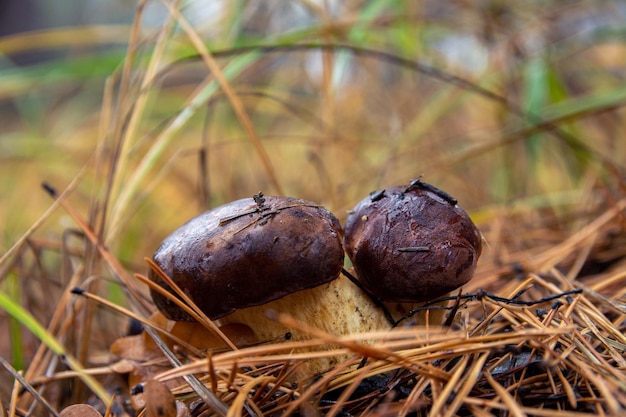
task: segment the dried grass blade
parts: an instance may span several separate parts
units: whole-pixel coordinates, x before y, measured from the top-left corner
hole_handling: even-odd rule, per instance
[[[228,412],[227,417],[241,417],[244,406],[248,400],[248,396],[255,387],[272,381],[273,377],[266,376],[262,376],[251,380],[238,390],[239,391],[237,395],[229,408]]]
[[[125,179],[125,172],[128,161],[128,155],[140,121],[145,109],[147,102],[149,87],[153,82],[166,47],[171,40],[171,31],[173,27],[173,17],[169,15],[160,30],[153,53],[145,70],[138,94],[131,96],[128,90],[130,83],[133,60],[139,41],[139,30],[146,2],[142,0],[138,6],[133,25],[133,29],[122,73],[120,89],[118,96],[115,138],[119,138],[112,163],[114,167],[111,173],[112,179],[109,184],[110,189],[106,191],[109,196],[116,196]],[[127,194],[125,183],[124,188],[112,210],[111,217],[111,231],[106,241],[114,238],[121,218],[129,202],[129,198],[121,198]],[[128,123],[126,125],[126,111],[130,112]],[[125,127],[125,132],[120,131]]]
[[[374,364],[370,364],[358,370],[352,381],[343,391],[339,397],[336,402],[326,415],[326,417],[335,417],[341,410],[345,403],[360,384],[368,375],[368,370],[372,370]]]
[[[226,343],[227,346],[233,350],[239,349],[234,344],[221,330],[190,298],[156,263],[148,258],[144,258],[151,268],[176,294],[182,298],[182,302],[170,294],[157,284],[148,279],[138,274],[134,275],[152,289],[157,291],[169,298],[179,306],[192,315],[195,319],[206,327]]]
[[[599,284],[613,284],[611,279],[607,279],[598,284],[594,286],[594,289],[588,287],[579,282],[574,283],[577,288],[581,288],[587,296],[600,303],[607,306],[616,312],[620,314],[626,314],[626,303],[621,302],[607,297],[593,290],[604,286]],[[622,281],[626,276],[626,270],[624,272],[617,274],[613,277],[618,282]]]
[[[518,417],[525,417],[527,414],[520,408],[518,403],[514,399],[502,385],[497,382],[489,372],[485,370],[484,374],[483,374],[488,382],[494,389],[505,406],[504,408],[510,412],[513,416]]]
[[[61,324],[63,316],[66,314],[68,300],[71,296],[70,291],[64,291],[48,324],[48,331],[54,335]],[[25,374],[25,378],[29,380],[43,372],[42,368],[46,365],[42,363],[47,348],[45,344],[41,344],[38,348]],[[71,288],[77,284],[83,273],[83,266],[78,266],[70,279],[66,288],[67,289]]]
[[[438,396],[433,395],[433,404],[429,414],[434,415],[442,415],[446,404],[447,404],[451,397],[454,390],[456,390],[458,381],[460,380],[466,369],[467,364],[469,360],[469,355],[467,355],[462,357],[455,366],[455,370],[446,382],[442,391]]]
[[[50,216],[62,203],[67,196],[75,189],[84,176],[88,167],[92,162],[87,161],[62,193],[58,194],[51,205],[20,237],[0,258],[0,267],[2,267],[9,258],[12,257],[27,240]]]
[[[215,78],[218,82],[231,103],[236,114],[247,133],[253,145],[276,192],[282,196],[282,189],[278,180],[270,159],[254,129],[254,127],[240,99],[235,93],[220,67],[204,44],[201,38],[180,12],[165,1],[162,2],[176,19],[189,38],[192,43]]]
[[[211,387],[211,391],[216,392],[217,392],[218,387],[217,382],[217,374],[215,369],[213,365],[212,358],[213,355],[212,352],[208,352],[207,357],[207,365]]]
[[[554,368],[554,371],[557,375],[561,383],[561,385],[565,391],[570,405],[573,409],[577,409],[577,402],[575,393],[573,387],[569,383],[563,374],[563,373],[558,366]]]
[[[10,417],[13,417],[17,415],[16,412],[18,399],[20,390],[19,387],[19,381],[15,378],[11,392],[10,399],[10,406],[8,412]],[[3,409],[3,414],[7,414],[4,411]]]
[[[45,182],[42,187],[48,192],[51,197],[56,199],[78,225],[81,230],[89,240],[98,250],[100,254],[120,280],[124,283],[126,288],[138,303],[143,313],[147,314],[150,310],[139,290],[135,285],[129,274],[121,264],[117,258],[105,247],[91,227],[81,214],[65,201],[61,199],[54,188]]]
[[[451,402],[445,415],[450,417],[455,415],[467,397],[473,387],[474,387],[483,368],[485,363],[490,355],[491,353],[487,352],[477,358],[472,365],[470,369],[464,377],[465,381],[459,390],[455,394],[454,400]],[[485,370],[484,372],[489,372]]]
[[[333,378],[345,371],[348,362],[344,362],[324,375],[324,376],[314,383],[309,386],[299,397],[290,403],[286,404],[286,409],[282,415],[288,416],[292,414],[306,401],[312,398],[332,381]]]
[[[217,90],[217,86],[214,80],[207,78],[207,80],[196,88],[185,105],[181,110],[158,135],[150,148],[143,157],[139,164],[134,169],[129,179],[124,183],[124,187],[117,199],[115,213],[111,222],[108,236],[109,240],[119,232],[123,216],[123,210],[130,205],[130,201],[134,197],[142,182],[150,170],[155,166],[174,136],[208,100]],[[256,54],[246,54],[233,59],[223,71],[227,78],[234,77],[246,68],[252,62],[256,60]]]
[[[597,375],[591,368],[588,363],[581,360],[571,355],[570,359],[578,370],[578,372],[592,384],[598,391],[601,395],[601,401],[604,401],[610,413],[617,415],[623,410],[606,383],[607,382]]]
[[[609,209],[562,243],[534,257],[531,262],[530,270],[542,271],[553,267],[571,253],[586,240],[592,237],[599,232],[600,228],[606,225],[626,209],[626,199],[622,199],[617,202]]]
[[[57,413],[51,405],[47,402],[45,398],[41,396],[37,390],[30,384],[24,378],[21,373],[14,369],[12,365],[1,356],[0,357],[0,364],[15,378],[16,382],[15,388],[17,388],[17,383],[21,384],[21,386],[29,392],[41,405],[49,411],[53,416],[58,417]],[[12,399],[11,404],[15,406],[16,402],[15,399]],[[20,391],[18,388],[13,391],[16,393]]]
[[[204,353],[177,336],[170,333],[165,329],[161,328],[150,320],[136,314],[103,298],[91,293],[76,288],[72,293],[82,296],[101,305],[139,322],[146,327],[150,327],[157,331],[166,335],[172,340],[195,355],[202,356]]]
[[[617,362],[623,367],[626,367],[626,360],[618,353],[614,351],[614,344],[619,345],[619,342],[609,343],[610,339],[604,335],[606,334],[616,336],[622,339],[621,345],[623,346],[624,336],[612,326],[607,326],[606,319],[602,314],[596,315],[594,310],[587,313],[593,314],[594,320],[582,309],[578,313],[579,316],[586,325],[589,330],[602,345],[606,350],[613,358]],[[603,332],[601,332],[600,325],[602,328]],[[607,363],[606,367],[610,367]],[[595,349],[596,352],[599,349]]]

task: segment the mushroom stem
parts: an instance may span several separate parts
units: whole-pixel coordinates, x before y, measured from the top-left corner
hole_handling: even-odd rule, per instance
[[[357,287],[366,295],[382,310],[386,317],[388,322],[392,327],[412,325],[440,325],[444,317],[444,309],[439,307],[446,306],[446,303],[438,303],[429,305],[429,308],[417,311],[419,308],[424,307],[431,302],[423,302],[419,303],[415,302],[410,303],[406,302],[386,302],[380,299],[365,288],[354,274],[354,270],[349,271],[342,267],[342,273]],[[411,312],[415,312],[409,316],[408,316]]]
[[[333,281],[313,288],[294,293],[262,305],[241,309],[217,320],[220,327],[229,324],[243,324],[254,330],[256,340],[262,343],[273,343],[284,340],[306,340],[311,337],[293,328],[288,328],[267,316],[266,311],[271,310],[288,314],[298,321],[310,324],[327,333],[339,336],[386,330],[391,330],[394,326],[389,321],[383,309],[362,290],[343,275]],[[345,357],[334,356],[312,360],[300,365],[294,376],[297,381],[306,381],[332,368],[345,360]],[[419,312],[398,325],[425,325],[436,326],[440,325],[445,314],[444,309],[431,309]],[[384,302],[382,303],[396,320],[425,303],[402,303]]]
[[[288,328],[266,316],[266,311],[270,309],[288,314],[298,321],[309,323],[321,330],[339,336],[388,329],[392,328],[383,311],[365,294],[343,275],[335,280],[316,287],[291,294],[263,305],[240,309],[220,319],[219,324],[241,323],[253,329],[257,340],[264,342],[275,342],[288,338],[292,340],[305,340],[310,338],[308,334],[303,334],[296,329]],[[296,378],[301,380],[310,378],[333,367],[344,359],[333,357],[308,362],[299,368]]]

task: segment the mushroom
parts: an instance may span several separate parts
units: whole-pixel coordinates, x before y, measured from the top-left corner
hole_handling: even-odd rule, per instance
[[[481,249],[481,234],[467,214],[457,203],[456,199],[443,191],[418,179],[407,186],[393,187],[374,192],[356,205],[347,218],[345,226],[344,249],[352,262],[358,278],[364,288],[382,301],[396,320],[427,301],[437,299],[460,287],[472,278]],[[431,323],[441,322],[442,314],[430,313]],[[413,320],[424,324],[424,317],[417,315]]]
[[[342,246],[342,230],[338,220],[328,210],[312,202],[286,197],[266,197],[259,193],[252,198],[238,200],[203,213],[186,223],[166,238],[154,254],[154,261],[190,298],[207,316],[219,324],[240,323],[251,328],[259,342],[307,338],[295,329],[290,329],[268,318],[265,312],[269,309],[287,313],[295,318],[332,334],[340,335],[390,327],[384,315],[371,299],[345,277],[339,277],[344,261],[344,252]],[[168,298],[155,291],[150,292],[158,309],[170,320],[191,320],[189,316]],[[314,374],[334,365],[333,361],[321,361],[306,372]],[[171,292],[170,288],[152,270],[149,277]]]
[[[221,325],[236,323],[249,326],[259,342],[273,342],[287,339],[300,340],[308,337],[269,318],[266,313],[269,309],[287,313],[296,319],[331,334],[342,335],[389,329],[393,327],[379,304],[380,299],[392,314],[403,315],[420,303],[443,295],[467,282],[472,276],[481,248],[480,234],[467,215],[448,194],[418,180],[407,187],[394,187],[374,193],[358,204],[347,219],[345,240],[339,221],[327,210],[312,202],[286,197],[266,197],[259,193],[251,199],[238,200],[208,211],[189,221],[166,238],[154,254],[154,261],[189,297],[207,316]],[[152,290],[153,300],[160,311],[170,320],[191,320],[189,316],[166,296]],[[310,377],[331,367],[342,358],[312,361],[300,372],[299,377]],[[360,282],[359,287],[340,274],[344,259],[344,248],[352,261]],[[172,291],[152,270],[149,278]]]

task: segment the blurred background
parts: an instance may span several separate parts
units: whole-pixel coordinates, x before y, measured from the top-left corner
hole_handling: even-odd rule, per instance
[[[266,162],[224,95],[217,93],[190,116],[143,179],[147,184],[166,170],[150,199],[143,195],[127,213],[128,232],[143,236],[146,230],[133,219],[145,210],[159,216],[165,230],[171,228],[168,212],[187,217],[209,206],[264,190],[308,198],[330,205],[340,215],[362,197],[363,192],[420,176],[452,193],[470,210],[529,197],[565,198],[585,180],[590,169],[598,176],[603,157],[620,164],[624,156],[623,128],[625,5],[618,1],[544,1],[514,5],[500,1],[461,2],[457,1],[341,1],[180,2],[181,12],[210,50],[231,52],[219,60],[224,67],[246,45],[278,46],[273,52],[261,52],[236,71],[231,81],[264,148]],[[108,138],[101,125],[106,80],[113,84],[125,58],[137,5],[130,1],[50,1],[3,1],[1,8],[0,124],[2,248],[7,248],[51,203],[38,187],[43,179],[64,188]],[[148,109],[142,110],[140,125],[134,133],[130,166],[139,160],[163,126],[173,119],[208,72],[185,35],[175,27],[161,58],[158,79],[148,87]],[[169,13],[160,2],[143,2],[134,65],[146,64]],[[385,52],[393,58],[342,50],[296,49],[294,44],[336,43]],[[198,166],[200,149],[206,151],[205,167]],[[78,188],[88,194],[94,189],[85,182]],[[116,85],[111,85],[109,100],[116,100]],[[135,100],[136,90],[122,99]],[[197,191],[204,176],[203,193]]]
[[[398,1],[270,0],[248,1],[83,1],[3,0],[0,11],[0,255],[21,242],[1,266],[3,287],[44,322],[54,307],[36,301],[62,292],[73,268],[63,268],[84,250],[85,241],[68,233],[77,226],[63,209],[46,212],[53,202],[40,186],[45,180],[60,191],[71,188],[66,201],[79,211],[130,272],[147,272],[143,257],[150,256],[165,236],[188,219],[209,208],[257,193],[290,195],[324,204],[343,221],[348,210],[375,189],[407,183],[418,176],[453,195],[485,231],[501,210],[527,212],[538,229],[556,217],[561,225],[576,227],[575,217],[597,193],[608,197],[624,189],[624,162],[626,158],[626,3],[619,1]],[[27,357],[35,342],[20,344]],[[89,274],[107,273],[95,267]]]

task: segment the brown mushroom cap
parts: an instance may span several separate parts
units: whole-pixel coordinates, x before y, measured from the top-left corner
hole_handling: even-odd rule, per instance
[[[481,238],[480,233],[464,210],[457,205],[456,200],[441,190],[417,180],[409,186],[395,187],[375,192],[357,204],[346,220],[345,229],[344,248],[352,262],[358,277],[364,287],[383,301],[396,302],[421,302],[435,299],[461,286],[472,278],[481,249]]]
[[[254,197],[235,201],[206,212],[194,218],[182,226],[165,239],[154,255],[154,260],[210,319],[217,319],[239,309],[264,304],[294,292],[318,286],[338,278],[343,265],[342,232],[339,222],[331,212],[312,202],[286,197],[264,197],[260,194]],[[188,315],[167,298],[151,290],[153,301],[166,317],[173,320],[191,320]],[[149,278],[167,288],[166,284],[151,270]]]

